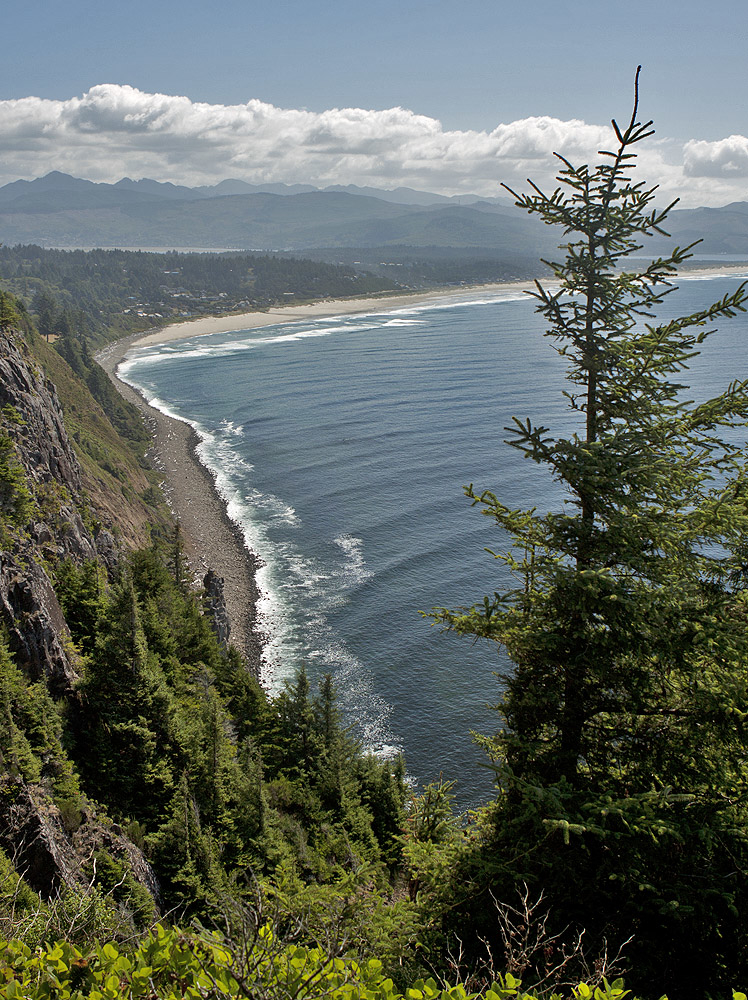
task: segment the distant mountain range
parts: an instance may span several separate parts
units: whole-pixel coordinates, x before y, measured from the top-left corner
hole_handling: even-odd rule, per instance
[[[0,187],[0,204],[20,205],[26,195],[36,198],[44,192],[71,193],[76,192],[93,207],[97,204],[127,204],[134,200],[126,192],[133,192],[146,200],[161,199],[190,201],[235,195],[258,194],[272,194],[289,196],[323,191],[372,197],[398,204],[412,205],[461,204],[466,205],[487,201],[494,204],[512,205],[511,198],[503,197],[485,199],[477,195],[445,196],[404,187],[388,190],[352,185],[335,185],[320,189],[311,185],[274,183],[256,185],[237,179],[228,179],[212,186],[187,187],[146,179],[135,181],[126,177],[114,184],[90,182],[55,170],[41,178],[31,181],[19,180]]]
[[[451,197],[405,188],[386,190],[350,185],[317,189],[309,185],[252,185],[240,180],[225,180],[215,186],[191,188],[147,179],[135,181],[125,178],[114,184],[96,183],[55,171],[33,181],[19,180],[0,187],[0,240],[6,244],[33,243],[48,247],[139,247],[146,248],[191,247],[302,252],[320,251],[350,259],[358,253],[367,258],[390,249],[395,257],[478,257],[501,260],[508,265],[554,254],[560,235],[517,210],[508,198]],[[699,253],[748,255],[748,203],[734,203],[723,208],[674,211],[667,222],[676,243],[682,244],[703,238]],[[672,242],[654,239],[646,249],[660,253]]]
[[[8,244],[33,243],[48,247],[192,247],[303,252],[319,248],[362,249],[394,247],[422,248],[426,256],[436,248],[451,248],[458,257],[466,255],[511,258],[550,247],[543,227],[515,210],[508,198],[482,199],[477,196],[454,198],[403,188],[388,191],[351,186],[319,190],[307,185],[252,185],[239,180],[226,180],[214,186],[190,188],[156,181],[124,179],[114,184],[95,183],[55,171],[33,181],[15,181],[0,188],[0,240]]]

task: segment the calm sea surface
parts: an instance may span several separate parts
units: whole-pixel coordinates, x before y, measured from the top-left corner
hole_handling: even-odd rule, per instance
[[[491,781],[470,731],[492,732],[497,720],[488,705],[498,698],[497,678],[509,665],[490,642],[473,643],[440,633],[420,612],[481,602],[483,595],[511,585],[506,571],[485,549],[502,550],[502,534],[462,496],[465,483],[492,490],[507,504],[549,510],[563,501],[557,485],[503,441],[512,416],[529,417],[566,434],[573,427],[565,408],[563,366],[526,296],[502,294],[450,300],[394,311],[301,322],[197,338],[133,351],[119,372],[162,410],[190,422],[201,436],[200,459],[215,473],[230,514],[264,564],[260,573],[262,629],[268,634],[266,684],[277,691],[303,662],[313,678],[332,672],[345,716],[365,746],[378,752],[404,751],[409,772],[420,783],[443,775],[457,780],[461,805],[475,805],[490,794]],[[723,321],[689,376],[696,398],[714,394],[734,379],[748,377],[748,318]],[[737,279],[685,279],[667,311],[692,312],[736,287]]]

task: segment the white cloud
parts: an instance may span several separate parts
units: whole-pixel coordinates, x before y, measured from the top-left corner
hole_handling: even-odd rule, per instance
[[[540,116],[498,125],[493,131],[445,131],[439,121],[398,107],[385,110],[333,109],[321,113],[280,108],[253,99],[244,105],[225,106],[193,102],[186,97],[144,93],[130,86],[103,84],[65,102],[29,98],[0,102],[0,183],[42,175],[55,169],[100,181],[117,181],[121,176],[146,177],[191,185],[213,183],[231,176],[255,183],[275,182],[325,184],[349,183],[387,187],[404,185],[451,194],[471,192],[486,195],[501,193],[500,182],[524,188],[527,175],[546,188],[553,186],[558,166],[554,151],[579,163],[594,160],[599,149],[613,140],[610,127]],[[683,205],[712,204],[748,197],[748,138],[733,136],[715,143],[691,141],[681,150],[662,140],[646,143],[639,162],[641,176],[649,183],[660,183],[665,197],[681,197]]]
[[[687,176],[717,178],[731,180],[748,176],[748,138],[741,135],[732,135],[724,139],[712,142],[691,140],[684,146],[684,170]]]

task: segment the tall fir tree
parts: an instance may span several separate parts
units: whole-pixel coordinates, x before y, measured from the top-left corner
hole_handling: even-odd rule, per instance
[[[661,234],[669,209],[655,208],[656,190],[632,179],[638,143],[652,135],[651,122],[638,123],[638,70],[634,110],[625,129],[613,122],[616,144],[595,166],[575,166],[562,156],[558,188],[548,196],[535,185],[516,204],[565,233],[564,260],[550,263],[555,285],[536,284],[533,294],[559,354],[567,361],[568,406],[577,418],[577,431],[566,438],[537,423],[515,419],[509,443],[548,471],[564,490],[564,508],[547,514],[510,508],[491,491],[466,493],[510,538],[510,549],[500,557],[519,581],[517,587],[470,609],[437,611],[437,619],[458,633],[489,638],[507,651],[515,666],[502,683],[499,733],[484,741],[496,771],[499,795],[467,866],[476,891],[511,898],[512,886],[526,882],[555,906],[563,923],[587,928],[589,941],[607,931],[619,940],[635,935],[629,950],[652,991],[666,983],[681,996],[702,996],[707,977],[728,984],[730,974],[746,967],[739,925],[745,914],[748,721],[746,594],[731,585],[741,541],[748,532],[744,441],[729,431],[748,419],[748,381],[735,382],[716,398],[698,404],[685,401],[683,371],[712,331],[710,323],[745,308],[744,287],[695,314],[659,323],[653,320],[691,246],[634,269],[627,260],[650,234]]]

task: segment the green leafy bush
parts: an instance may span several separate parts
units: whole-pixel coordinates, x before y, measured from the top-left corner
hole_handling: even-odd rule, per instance
[[[341,957],[331,957],[319,948],[280,944],[270,926],[259,927],[252,947],[241,952],[230,949],[218,933],[184,932],[159,925],[129,954],[108,942],[85,953],[69,943],[58,942],[34,949],[18,941],[0,942],[0,977],[5,997],[29,1000],[152,1000],[250,998],[254,1000],[307,1000],[324,997],[336,1000],[537,1000],[536,995],[522,990],[521,982],[508,974],[479,993],[468,992],[462,983],[451,987],[429,979],[419,979],[400,993],[377,959],[361,962]],[[634,1000],[619,980],[593,988],[582,982],[569,995],[577,1000]],[[744,994],[733,993],[734,1000],[745,1000]],[[558,993],[546,1000],[562,1000]]]

